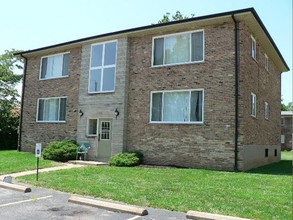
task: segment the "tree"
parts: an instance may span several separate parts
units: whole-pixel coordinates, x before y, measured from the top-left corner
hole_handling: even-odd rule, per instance
[[[192,14],[191,13],[190,17],[182,15],[180,11],[176,11],[176,14],[171,16],[171,15],[168,11],[164,16],[163,14],[163,18],[158,21],[159,25],[161,23],[167,23],[172,21],[176,21],[185,19],[192,18],[196,15]]]
[[[20,104],[18,99],[19,95],[16,86],[22,79],[22,75],[18,74],[14,74],[14,70],[22,69],[23,59],[17,57],[13,54],[20,51],[13,50],[10,51],[6,50],[4,54],[0,55],[0,149],[16,149],[17,143],[17,129],[19,124],[19,120]]]

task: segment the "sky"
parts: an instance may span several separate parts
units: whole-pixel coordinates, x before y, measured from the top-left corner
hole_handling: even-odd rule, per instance
[[[0,16],[1,25],[0,40],[0,54],[13,48],[20,50],[29,50],[101,34],[132,28],[153,24],[157,23],[167,11],[174,15],[178,11],[187,16],[191,15],[200,16],[253,7],[256,11],[282,54],[291,71],[282,74],[282,89],[281,91],[284,104],[292,101],[292,0],[223,0],[123,0],[108,0],[106,1],[98,0],[2,0],[0,6],[1,11]]]

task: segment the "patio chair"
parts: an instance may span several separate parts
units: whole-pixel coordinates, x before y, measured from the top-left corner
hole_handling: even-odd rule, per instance
[[[90,147],[90,143],[82,143],[78,149],[77,147],[76,156],[76,160],[78,160],[78,156],[81,155],[83,155],[84,160],[88,159],[87,158],[88,152],[91,146]]]

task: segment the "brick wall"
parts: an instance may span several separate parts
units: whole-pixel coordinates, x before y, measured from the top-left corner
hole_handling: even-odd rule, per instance
[[[151,67],[152,47],[152,37],[163,33],[130,39],[129,95],[128,104],[128,145],[128,150],[141,150],[144,154],[146,163],[152,164],[210,168],[215,169],[219,169],[232,170],[234,165],[234,121],[235,117],[234,110],[234,75],[235,71],[234,60],[234,27],[233,22],[216,26],[196,27],[199,29],[203,28],[205,37],[205,62],[196,64],[177,65],[165,67]],[[150,119],[150,95],[151,91],[165,90],[180,90],[182,89],[204,89],[204,124],[155,124],[149,123]],[[193,27],[181,31],[195,30]]]
[[[44,80],[39,80],[41,56],[46,56],[51,54],[41,54],[43,55],[28,58],[25,86],[25,93],[23,99],[24,103],[23,108],[23,116],[21,145],[22,151],[33,151],[36,143],[42,143],[44,147],[51,141],[68,139],[69,140],[76,140],[76,139],[78,108],[78,96],[80,72],[81,54],[81,48],[70,49],[71,60],[70,65],[69,77],[63,78]],[[59,97],[61,96],[67,96],[66,117],[66,123],[44,123],[36,122],[37,102],[38,98],[55,97]],[[69,52],[68,50],[64,51],[59,51],[55,53]]]
[[[280,127],[281,79],[281,75],[273,62],[269,56],[269,70],[267,71],[264,64],[266,51],[262,46],[260,40],[256,36],[252,36],[255,38],[257,46],[257,51],[256,60],[251,57],[251,37],[252,33],[246,25],[241,22],[240,27],[241,60],[240,61],[240,88],[239,109],[239,115],[240,125],[239,130],[240,168],[245,170],[272,162],[276,162],[280,160]],[[251,93],[254,93],[257,97],[257,112],[256,117],[251,117]],[[265,119],[265,102],[269,102],[269,120]],[[265,158],[265,149],[269,149],[269,156]],[[274,154],[276,148],[278,152],[277,158]]]

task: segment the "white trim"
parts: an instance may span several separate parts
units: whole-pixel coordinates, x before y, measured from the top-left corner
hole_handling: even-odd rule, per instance
[[[250,100],[251,106],[250,105],[251,116],[255,118],[256,118],[257,114],[257,98],[255,94],[251,92]],[[253,102],[252,101],[252,97],[255,97],[255,114],[253,114],[252,110],[252,106]]]
[[[202,88],[198,89],[192,89],[174,90],[165,90],[155,91],[151,91],[150,96],[150,106],[149,123],[154,124],[204,124],[204,89]],[[164,95],[165,93],[180,92],[189,92],[189,105],[190,107],[191,93],[193,91],[201,91],[202,93],[202,121],[192,122],[190,120],[190,111],[189,113],[189,121],[187,122],[178,121],[152,121],[152,99],[154,93],[162,93],[162,99],[163,101],[164,99]],[[162,100],[162,107],[161,116],[162,120],[163,120],[163,115],[164,103]],[[188,109],[190,110],[190,108]]]
[[[98,135],[98,131],[99,125],[98,127],[99,122],[99,118],[92,117],[94,118],[87,118],[86,129],[86,136],[89,137],[97,137]],[[96,120],[97,122],[96,135],[92,134],[89,134],[89,120]]]
[[[151,67],[155,68],[158,67],[170,66],[179,65],[191,64],[200,63],[204,63],[205,61],[205,34],[204,29],[197,29],[199,30],[191,31],[180,32],[169,34],[152,37],[152,52],[151,63]],[[155,39],[162,38],[164,38],[163,59],[163,62],[165,62],[165,39],[166,37],[180,35],[189,33],[190,35],[190,61],[191,59],[191,53],[192,55],[191,46],[191,33],[202,32],[203,34],[203,60],[197,61],[192,61],[176,63],[166,64],[158,65],[154,65],[154,43]]]
[[[265,63],[264,67],[265,65],[265,70],[268,71],[269,71],[269,59],[266,53],[263,55],[265,56],[265,60],[264,65]]]
[[[106,41],[93,44],[91,44],[90,57],[89,68],[88,87],[88,94],[95,94],[106,93],[110,93],[115,92],[116,82],[117,63],[118,47],[118,40],[113,40],[109,41]],[[113,67],[115,68],[114,79],[114,89],[112,90],[103,91],[102,89],[103,87],[103,75],[104,75],[103,71],[105,68],[105,67],[109,68]],[[104,66],[105,45],[105,44],[109,43],[113,43],[114,42],[116,43],[116,47],[115,64],[109,65]],[[101,91],[90,91],[91,74],[91,70],[95,70],[97,69],[101,69]],[[97,45],[101,45],[103,46],[102,51],[102,65],[99,67],[91,67],[92,57],[92,48]]]
[[[70,75],[57,77],[45,78],[41,78],[42,64],[42,62],[43,58],[47,58],[60,55],[69,54],[70,54],[70,51],[65,51],[67,52],[58,53],[45,56],[42,56],[40,60],[40,66],[39,75],[39,79],[40,81],[54,79],[64,78],[68,78],[69,76]]]
[[[255,61],[257,58],[257,47],[255,38],[251,35],[250,38],[251,36],[251,56]],[[254,48],[253,47],[254,44],[255,46],[255,48]],[[253,50],[255,52],[253,53]],[[254,50],[252,49],[255,49],[255,51]]]
[[[264,113],[266,113],[264,115],[266,120],[269,120],[269,106],[268,102],[265,102],[265,109]]]
[[[61,96],[59,97],[54,97],[38,98],[37,100],[37,104],[36,108],[37,106],[36,115],[36,122],[39,123],[66,123],[66,120],[58,121],[40,121],[38,120],[39,106],[39,101],[42,100],[58,99],[61,100],[62,98],[66,98],[66,104],[67,102],[67,98],[68,100],[67,96]],[[58,119],[60,116],[60,103],[61,103],[59,100],[58,113]],[[66,112],[65,113],[66,115]]]

